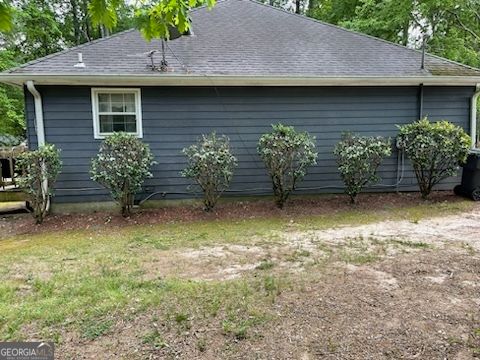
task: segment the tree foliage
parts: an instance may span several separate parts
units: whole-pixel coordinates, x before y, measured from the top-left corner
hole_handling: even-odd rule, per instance
[[[375,137],[359,136],[348,133],[343,135],[341,141],[336,144],[334,151],[341,177],[345,185],[345,193],[350,196],[351,203],[355,203],[357,196],[362,190],[365,185],[378,182],[380,179],[377,174],[377,170],[384,158],[391,155],[391,140],[380,137]]]
[[[17,160],[17,169],[19,169],[21,175],[17,180],[19,185],[28,196],[30,204],[33,209],[33,215],[37,223],[42,223],[47,213],[50,196],[53,196],[53,186],[60,171],[62,164],[60,158],[60,151],[54,145],[48,144],[39,149],[21,154]]]
[[[279,124],[272,126],[273,132],[262,135],[259,141],[257,149],[260,156],[264,162],[271,179],[277,206],[282,209],[290,194],[295,190],[297,185],[307,173],[307,169],[316,163],[317,155],[315,144],[315,138],[306,132],[297,132],[293,127]]]
[[[28,61],[45,56],[63,49],[62,45],[63,39],[59,24],[55,18],[54,8],[47,2],[35,0],[23,1],[20,9],[16,14],[15,21],[18,26],[23,31],[19,32],[15,31],[10,34],[11,37],[10,42],[16,49],[17,53],[27,55],[20,62]]]
[[[398,147],[403,150],[412,163],[420,190],[423,198],[427,198],[434,186],[448,177],[456,175],[459,165],[465,162],[471,145],[471,141],[470,137],[462,128],[447,121],[441,121],[433,123],[426,118],[410,124],[399,126],[399,134],[397,140]]]
[[[152,154],[148,146],[135,136],[127,133],[119,132],[107,137],[101,144],[98,155],[93,159],[90,172],[92,180],[96,181],[109,190],[113,199],[121,205],[122,216],[129,216],[134,203],[134,196],[141,188],[145,179],[152,176],[150,169],[154,163]]]
[[[18,88],[10,85],[0,84],[0,135],[10,135],[16,138],[24,138],[25,134],[24,103],[22,90]],[[11,51],[0,51],[0,71],[8,69],[16,65],[15,61],[13,60],[14,56]]]
[[[237,165],[237,158],[231,153],[228,136],[218,136],[214,133],[202,136],[197,143],[183,149],[183,153],[187,156],[187,167],[181,172],[182,176],[189,178],[194,180],[204,193],[204,203],[206,211],[211,211],[224,191],[227,190],[232,179],[234,170]]]
[[[94,26],[105,26],[109,30],[114,29],[117,24],[118,19],[117,14],[117,10],[120,6],[122,4],[122,0],[91,0],[88,6],[89,14],[90,12],[92,22]]]
[[[0,0],[0,32],[7,32],[11,30],[12,29],[13,21],[13,7],[11,6],[11,2],[8,0]]]
[[[416,48],[420,48],[424,36],[428,39],[427,50],[433,54],[441,56],[473,66],[480,66],[480,3],[476,0],[425,0],[421,1],[401,0],[315,0],[309,5],[308,15],[318,19],[378,37],[387,40]]]
[[[210,8],[215,5],[216,0],[190,0],[186,1],[180,0],[163,0],[138,8],[135,14],[137,21],[137,26],[145,38],[149,41],[154,38],[165,39],[169,39],[171,29],[176,28],[180,34],[186,33],[190,28],[189,10],[200,5],[206,5]]]

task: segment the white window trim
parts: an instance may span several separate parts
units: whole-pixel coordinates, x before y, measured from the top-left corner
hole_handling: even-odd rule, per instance
[[[92,109],[93,119],[94,139],[104,139],[108,136],[114,133],[100,133],[99,115],[99,111],[98,94],[103,93],[133,93],[135,97],[135,107],[136,123],[137,133],[130,133],[135,135],[139,138],[143,138],[142,114],[141,101],[141,88],[91,88]]]

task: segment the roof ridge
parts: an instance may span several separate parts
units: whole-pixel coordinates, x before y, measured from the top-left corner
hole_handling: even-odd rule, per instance
[[[73,47],[67,48],[62,50],[28,62],[5,71],[5,73],[11,73],[15,71],[31,65],[40,63],[41,62],[69,52],[83,48],[87,46],[99,43],[125,34],[137,30],[134,28],[129,29],[125,30],[113,34],[106,37],[100,38],[77,45]]]
[[[304,15],[291,12],[282,8],[276,7],[258,0],[245,0],[255,4],[260,5],[291,15],[316,23],[337,29],[351,34],[355,34],[364,37],[401,48],[408,51],[418,53],[416,54],[421,54],[421,50],[412,48],[371,35],[367,34],[354,30],[345,28],[338,25],[333,24]],[[480,72],[480,68],[478,68],[468,65],[452,60],[436,55],[426,52],[426,55],[432,57],[463,67]],[[228,0],[221,0],[224,1],[230,1]],[[245,1],[243,0],[236,0],[239,1]]]

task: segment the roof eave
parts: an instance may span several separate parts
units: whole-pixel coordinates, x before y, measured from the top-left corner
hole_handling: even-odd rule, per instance
[[[111,74],[106,75],[88,74],[24,73],[20,74],[4,73],[0,75],[0,82],[9,84],[22,86],[27,80],[33,80],[37,85],[104,86],[409,86],[421,84],[425,85],[448,86],[474,86],[480,82],[480,76],[359,76],[267,76],[239,75],[235,76],[229,75],[202,75],[180,74],[159,75]]]

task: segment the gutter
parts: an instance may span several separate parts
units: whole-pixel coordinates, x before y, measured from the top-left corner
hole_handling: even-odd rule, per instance
[[[26,80],[26,86],[29,92],[33,95],[34,99],[35,119],[35,126],[37,137],[37,149],[45,145],[45,133],[44,129],[43,108],[41,95],[36,88],[32,80]],[[48,181],[46,175],[46,166],[44,161],[42,164],[42,177],[43,177],[41,186],[42,190],[42,197],[45,203],[46,201],[46,211],[48,212],[50,208],[50,198],[48,194]]]
[[[471,136],[472,146],[472,150],[476,150],[477,148],[477,135],[477,101],[480,95],[480,83],[476,85],[476,90],[471,99],[471,112],[470,119],[471,121],[470,126]]]
[[[418,76],[304,76],[276,76],[240,75],[200,75],[173,73],[165,74],[152,72],[151,74],[111,74],[85,73],[81,74],[63,73],[0,73],[0,82],[22,86],[27,81],[34,81],[38,85],[74,85],[97,86],[220,86],[418,86],[422,83],[426,86],[474,86],[480,82],[480,76],[434,76],[430,75]]]

